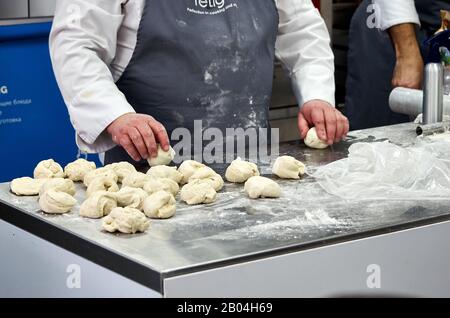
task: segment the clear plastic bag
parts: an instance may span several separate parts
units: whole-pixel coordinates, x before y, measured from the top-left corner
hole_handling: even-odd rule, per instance
[[[350,146],[348,158],[342,159],[321,167],[314,171],[307,172],[315,178],[323,189],[329,193],[345,199],[370,200],[376,199],[391,200],[400,200],[450,199],[450,140],[448,134],[446,137],[434,140],[420,140],[413,146],[404,148],[388,142],[368,143],[357,143]]]

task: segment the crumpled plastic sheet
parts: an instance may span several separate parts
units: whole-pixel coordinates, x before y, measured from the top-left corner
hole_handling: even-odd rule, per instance
[[[309,175],[313,176],[324,190],[331,194],[345,199],[358,200],[450,200],[450,135],[435,139],[420,139],[412,146],[405,148],[398,146],[387,141],[372,143],[356,143],[350,146],[348,157],[318,168],[316,171],[308,171]]]

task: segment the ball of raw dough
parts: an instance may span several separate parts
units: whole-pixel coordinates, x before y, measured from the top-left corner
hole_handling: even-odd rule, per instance
[[[176,203],[175,199],[172,194],[165,191],[157,191],[146,198],[144,202],[143,209],[147,217],[159,219],[166,219],[171,217],[175,214],[176,208]]]
[[[242,183],[246,181],[251,177],[260,175],[257,165],[253,163],[239,159],[235,159],[230,165],[227,169],[225,175],[226,179],[230,182],[237,183]]]
[[[279,185],[274,181],[268,178],[259,176],[255,176],[248,179],[245,184],[244,187],[245,192],[247,193],[249,197],[254,199],[262,197],[263,198],[276,198],[280,197],[281,193],[281,189]]]
[[[215,202],[217,197],[217,193],[211,185],[207,182],[203,182],[199,180],[194,181],[189,183],[183,186],[180,193],[180,198],[185,202],[190,205],[201,204],[205,204]]]
[[[151,167],[155,166],[164,165],[168,165],[173,160],[175,156],[175,152],[172,147],[169,146],[169,150],[168,151],[164,151],[158,143],[157,155],[156,157],[152,157],[147,160],[149,164]]]
[[[38,195],[41,187],[48,179],[35,179],[28,177],[20,177],[22,178],[17,178],[11,181],[10,186],[11,191],[15,194],[17,195],[24,196],[31,196]]]
[[[143,189],[125,186],[117,192],[114,192],[119,207],[128,207],[135,208],[139,210],[142,210],[144,200],[149,195]]]
[[[192,160],[186,160],[179,166],[178,170],[183,176],[181,183],[181,184],[185,184],[188,183],[189,179],[194,173],[194,172],[203,167],[207,167],[205,165],[199,162]]]
[[[172,167],[166,166],[162,165],[164,166],[159,166],[151,167],[146,174],[153,178],[168,178],[178,183],[180,183],[183,178],[183,176],[179,171],[178,172],[176,167]]]
[[[112,210],[109,215],[105,216],[102,220],[102,227],[105,231],[112,232],[116,232],[116,231],[127,234],[133,234],[137,232],[145,232],[148,228],[150,223],[142,212],[136,209],[128,207],[122,208],[119,207]]]
[[[223,188],[224,184],[224,182],[221,176],[215,172],[212,168],[204,166],[196,171],[195,171],[189,179],[189,182],[192,182],[196,180],[209,183],[214,189],[215,191],[219,191]]]
[[[101,176],[92,180],[87,188],[86,192],[86,196],[89,197],[96,192],[101,191],[115,192],[119,191],[119,187],[113,178],[105,177],[106,176]]]
[[[149,195],[162,190],[167,192],[173,195],[174,197],[179,191],[179,184],[174,181],[170,179],[166,178],[152,178],[151,180],[145,183],[143,188]]]
[[[84,177],[87,173],[96,169],[96,164],[93,162],[88,161],[84,159],[79,159],[66,165],[64,169],[65,176],[75,182],[84,180]]]
[[[111,192],[103,191],[99,191],[94,193],[86,200],[82,204],[80,208],[80,215],[84,217],[91,218],[100,218],[105,216],[109,214],[113,209],[117,207],[117,202],[115,196]]]
[[[105,166],[105,168],[110,169],[115,172],[115,173],[118,177],[118,181],[117,182],[121,183],[124,178],[128,175],[134,172],[136,172],[136,168],[130,163],[125,161],[123,162],[113,163]]]
[[[62,178],[64,177],[64,173],[62,167],[56,162],[52,159],[50,159],[39,162],[39,164],[35,167],[34,172],[34,179],[51,178]]]
[[[102,167],[95,170],[88,172],[85,176],[83,181],[85,186],[88,187],[89,185],[95,178],[100,177],[110,178],[114,180],[116,182],[118,181],[118,177],[117,174],[110,168]]]
[[[69,212],[72,208],[76,205],[77,201],[74,197],[69,194],[65,192],[58,191],[54,189],[49,189],[42,194],[39,199],[39,205],[42,211],[51,214],[61,214]]]
[[[272,172],[276,175],[281,178],[288,179],[299,179],[299,176],[305,174],[305,165],[301,162],[290,156],[282,156],[277,158],[272,168]]]
[[[64,192],[72,196],[75,195],[76,191],[75,185],[73,181],[69,179],[59,178],[52,178],[54,179],[49,179],[44,182],[41,187],[39,191],[39,195],[41,196],[47,191],[51,189],[53,189],[59,192]]]
[[[129,174],[122,180],[122,185],[125,187],[143,188],[144,184],[151,180],[152,179],[150,176],[140,172],[133,172]]]
[[[315,126],[308,131],[308,132],[305,139],[304,140],[305,145],[311,148],[318,149],[324,149],[328,147],[329,146],[326,142],[321,140],[319,137],[318,137]]]

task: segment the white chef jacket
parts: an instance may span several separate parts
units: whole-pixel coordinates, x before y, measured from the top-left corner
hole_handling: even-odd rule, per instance
[[[50,38],[50,51],[55,75],[70,115],[71,121],[76,131],[78,145],[82,151],[98,153],[106,151],[115,146],[109,135],[105,130],[115,119],[126,113],[134,112],[133,108],[127,101],[124,95],[115,84],[129,63],[136,45],[138,28],[146,0],[57,0],[55,15]],[[288,71],[292,80],[294,91],[300,105],[315,99],[320,99],[334,105],[335,86],[334,81],[334,58],[330,45],[330,38],[324,22],[310,0],[276,0],[279,17],[279,31],[276,43],[276,55]]]
[[[379,24],[380,29],[384,31],[398,24],[411,23],[415,24],[420,25],[419,17],[415,7],[414,0],[373,0],[373,3],[378,6],[379,13],[378,18],[380,19]]]

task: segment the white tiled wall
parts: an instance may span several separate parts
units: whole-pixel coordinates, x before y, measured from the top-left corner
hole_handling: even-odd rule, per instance
[[[53,16],[55,5],[56,0],[0,0],[0,20],[9,19],[32,19],[37,18],[48,17]]]

